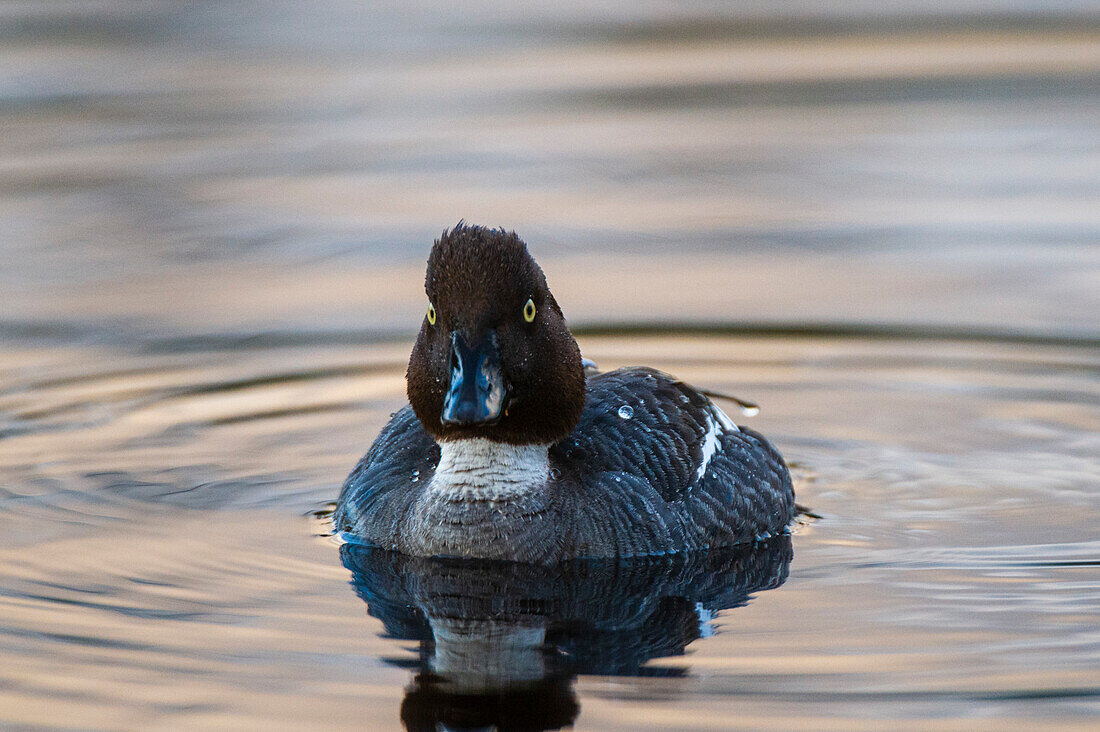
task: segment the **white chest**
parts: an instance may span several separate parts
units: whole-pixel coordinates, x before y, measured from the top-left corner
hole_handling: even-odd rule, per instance
[[[549,474],[548,445],[529,445],[517,446],[498,443],[483,439],[465,439],[440,443],[441,457],[427,491],[451,501],[506,501],[526,495],[545,485]]]

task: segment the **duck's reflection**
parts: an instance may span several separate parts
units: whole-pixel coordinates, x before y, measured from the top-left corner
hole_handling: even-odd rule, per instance
[[[419,641],[419,659],[411,663],[394,661],[417,670],[402,706],[402,719],[409,730],[466,729],[556,729],[571,724],[580,710],[571,686],[577,674],[622,675],[679,675],[687,668],[645,666],[650,659],[682,654],[689,643],[709,632],[709,621],[717,611],[744,605],[753,593],[780,586],[786,578],[792,553],[789,535],[750,546],[677,556],[628,560],[580,560],[553,567],[482,561],[418,558],[346,543],[341,549],[343,563],[352,572],[354,589],[393,638]]]

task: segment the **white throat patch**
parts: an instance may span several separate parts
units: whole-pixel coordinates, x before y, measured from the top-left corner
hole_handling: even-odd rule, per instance
[[[507,500],[543,486],[549,476],[548,445],[510,445],[479,438],[440,442],[441,457],[428,489],[434,492],[443,493],[451,500]]]

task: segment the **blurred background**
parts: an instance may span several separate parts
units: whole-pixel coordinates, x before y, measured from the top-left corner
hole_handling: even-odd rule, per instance
[[[1094,523],[1100,504],[1100,12],[1096,0],[785,0],[738,2],[236,2],[232,0],[0,0],[0,728],[269,729],[396,727],[418,656],[367,615],[323,523],[304,516],[324,508],[404,395],[404,365],[426,307],[422,271],[432,240],[459,220],[514,229],[528,242],[587,355],[606,368],[645,363],[762,404],[750,424],[773,440],[791,464],[798,498],[825,518],[796,525],[789,580],[740,607],[684,627],[688,655],[648,660],[632,674],[564,678],[560,686],[581,729],[1093,730],[1100,711],[1100,548]]]
[[[421,267],[433,238],[460,219],[514,229],[529,242],[572,322],[683,320],[912,323],[1064,333],[1096,333],[1100,264],[1100,16],[1093,2],[567,2],[528,3],[192,2],[9,2],[0,3],[0,180],[1,335],[46,329],[55,336],[121,340],[268,331],[415,329],[423,305]]]

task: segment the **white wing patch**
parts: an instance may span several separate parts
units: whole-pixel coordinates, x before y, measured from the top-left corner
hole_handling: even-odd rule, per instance
[[[717,418],[724,429],[730,431],[738,432],[740,431],[738,427],[725,413],[725,412],[716,405],[712,403],[710,405],[712,412]]]
[[[705,474],[711,460],[720,448],[719,437],[727,431],[739,431],[739,429],[721,409],[712,403],[708,405],[708,411],[706,417],[707,431],[702,448],[702,457],[697,473],[696,480],[700,480]]]

